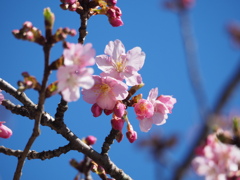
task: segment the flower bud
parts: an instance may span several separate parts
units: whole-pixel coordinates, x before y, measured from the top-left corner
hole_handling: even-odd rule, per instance
[[[133,143],[137,138],[137,132],[133,130],[129,130],[131,131],[127,131],[126,135],[130,143]]]
[[[48,29],[52,29],[53,28],[54,20],[55,22],[55,17],[54,13],[52,13],[50,8],[45,8],[43,13],[45,21],[45,28]]]
[[[125,113],[126,106],[122,103],[121,102],[117,102],[113,110],[114,114],[118,117],[121,118]]]
[[[102,113],[102,108],[97,105],[99,104],[96,103],[94,104],[93,104],[91,108],[91,112],[92,112],[94,117],[99,117]]]
[[[97,140],[97,138],[93,136],[89,135],[91,136],[87,136],[85,139],[87,145],[91,145],[95,144],[95,143]]]
[[[123,127],[124,123],[124,120],[120,118],[115,117],[115,119],[114,117],[111,121],[111,124],[113,129],[121,131]]]
[[[105,115],[109,115],[112,114],[113,110],[109,110],[105,109],[104,110]]]
[[[3,138],[10,138],[12,135],[12,130],[7,127],[8,126],[6,126],[2,124],[6,122],[2,121],[0,123],[0,137]]]

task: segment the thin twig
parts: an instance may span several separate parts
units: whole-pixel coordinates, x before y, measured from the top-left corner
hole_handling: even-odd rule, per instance
[[[39,152],[32,150],[29,151],[27,155],[28,160],[35,159],[42,159],[40,160],[50,159],[55,157],[59,157],[60,155],[65,154],[71,150],[71,145],[69,144],[64,146],[53,150]],[[18,157],[18,158],[22,156],[23,151],[19,150],[14,150],[9,148],[3,147],[5,146],[0,146],[0,153],[1,153],[12,156]]]
[[[83,9],[82,9],[78,11],[77,9],[77,13],[80,15],[80,20],[81,24],[80,22],[79,34],[78,43],[79,43],[83,44],[88,33],[87,30],[87,24],[89,17],[90,17],[88,3],[90,2],[87,0],[82,0],[80,1],[79,1]]]
[[[205,88],[204,87],[199,68],[197,52],[196,43],[194,38],[193,37],[193,31],[191,27],[191,23],[188,14],[188,12],[183,10],[184,11],[180,11],[179,15],[180,25],[181,34],[185,51],[186,57],[186,63],[189,77],[190,81],[196,100],[201,118],[203,120],[206,113],[209,109],[208,105],[208,101]]]
[[[46,42],[44,46],[43,45],[44,57],[44,72],[41,87],[41,91],[40,89],[39,96],[37,110],[36,112],[34,125],[32,134],[31,135],[25,147],[21,156],[22,157],[19,157],[16,169],[14,175],[14,180],[19,180],[21,176],[22,169],[27,155],[31,147],[36,139],[40,134],[40,124],[44,107],[45,97],[45,93],[48,79],[51,71],[50,72],[49,66],[50,50],[52,46],[51,42],[51,37],[52,33],[50,31],[52,30],[47,29],[46,32]]]

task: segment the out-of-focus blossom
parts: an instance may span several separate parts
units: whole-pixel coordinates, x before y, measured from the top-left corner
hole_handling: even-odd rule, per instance
[[[90,135],[86,137],[85,140],[86,144],[88,145],[92,145],[96,143],[97,139],[95,136],[92,136]]]
[[[95,54],[95,50],[92,48],[92,44],[89,43],[85,45],[83,45],[79,43],[78,44],[68,43],[68,46],[69,48],[64,49],[63,53],[64,59],[64,65],[68,66],[71,65],[76,65],[80,68],[86,67],[87,66],[91,66],[95,64],[95,60],[94,58]]]
[[[95,75],[93,75],[93,80],[94,78],[95,83],[93,87],[89,89],[86,89],[86,88],[82,90],[83,98],[85,101],[91,104],[97,103],[100,108],[104,109],[113,110],[113,109],[118,101],[126,98],[128,94],[127,90],[128,86],[124,83],[111,77],[102,77]]]
[[[144,63],[145,59],[145,53],[141,51],[141,47],[136,47],[130,50],[126,53],[125,51],[125,47],[124,46],[120,40],[116,40],[114,41],[110,41],[108,45],[106,46],[105,51],[104,50],[105,55],[100,55],[96,57],[96,62],[98,66],[103,72],[100,76],[110,76],[117,79],[121,81],[125,79],[128,86],[132,86],[141,84],[142,83],[142,79],[141,75],[136,72],[141,69]]]
[[[4,96],[1,92],[3,91],[0,89],[0,104],[2,104],[3,99],[4,101]]]
[[[94,117],[99,117],[102,113],[103,109],[100,107],[95,103],[96,104],[93,104],[91,108],[91,112],[92,112]]]
[[[168,114],[172,112],[173,105],[176,103],[176,99],[171,96],[168,96],[162,95],[158,97],[158,88],[156,88],[150,90],[147,100],[139,100],[138,103],[134,104],[134,109],[138,119],[140,123],[140,127],[141,131],[146,132],[147,132],[151,129],[152,125],[152,124],[161,125],[165,123],[167,118],[168,118]]]
[[[193,160],[192,163],[193,167],[198,175],[205,176],[205,180],[224,180],[231,179],[231,176],[235,174],[239,169],[238,166],[240,162],[240,150],[235,146],[221,143],[216,137],[216,134],[210,134],[207,139],[206,144],[198,148],[197,155]]]
[[[61,66],[58,70],[57,74],[58,82],[58,92],[61,92],[62,95],[64,100],[68,102],[75,101],[79,99],[80,97],[80,92],[79,88],[81,87],[85,89],[89,89],[90,88],[94,85],[94,81],[92,77],[93,71],[93,69],[91,68],[85,68],[79,69],[78,66]]]
[[[166,1],[164,4],[166,8],[173,10],[184,10],[189,9],[193,7],[195,3],[195,0],[168,0],[170,1]]]
[[[12,130],[6,126],[2,124],[6,122],[2,121],[0,121],[0,138],[10,138],[12,135]]]

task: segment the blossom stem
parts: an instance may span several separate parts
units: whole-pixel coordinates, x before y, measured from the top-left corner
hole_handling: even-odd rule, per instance
[[[80,21],[81,21],[79,30],[79,34],[78,43],[79,43],[83,44],[88,33],[87,30],[87,23],[90,16],[89,14],[89,10],[88,5],[89,1],[87,0],[79,0],[80,3],[83,8],[83,9],[75,11],[80,15]]]

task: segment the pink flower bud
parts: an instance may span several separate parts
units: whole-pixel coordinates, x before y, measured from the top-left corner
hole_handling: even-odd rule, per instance
[[[71,29],[69,33],[69,35],[74,36],[77,34],[76,30],[75,29]]]
[[[34,36],[33,32],[29,31],[28,30],[25,34],[25,36],[26,40],[33,41],[34,41]]]
[[[75,4],[70,4],[68,9],[71,11],[76,11],[77,9],[77,4],[73,3]]]
[[[123,127],[124,123],[124,120],[120,118],[115,117],[115,119],[114,117],[111,121],[111,124],[113,129],[121,131]]]
[[[134,110],[139,120],[140,119],[149,118],[153,116],[154,112],[154,108],[153,104],[149,101],[144,99],[142,99],[137,102],[139,103],[135,103],[134,106]]]
[[[108,7],[109,6],[115,6],[117,2],[117,0],[107,0]]]
[[[114,27],[118,27],[123,25],[124,24],[121,18],[119,17],[117,18],[110,18],[108,19],[110,24]]]
[[[4,96],[1,92],[3,90],[0,90],[0,103],[1,105],[3,100],[4,100]]]
[[[97,139],[96,137],[89,135],[91,136],[87,136],[85,139],[87,145],[91,145],[95,144],[95,143]]]
[[[91,110],[93,114],[94,117],[99,117],[102,113],[102,108],[98,106],[98,103],[97,105],[96,103],[92,105]]]
[[[72,4],[76,3],[76,0],[64,0],[61,2],[65,3]]]
[[[105,109],[104,110],[105,115],[109,115],[112,114],[113,110],[109,110]]]
[[[137,138],[137,132],[133,130],[131,130],[127,132],[126,135],[130,143],[133,143]]]
[[[125,114],[125,111],[126,107],[123,103],[119,102],[118,101],[113,110],[113,111],[116,116],[120,118]]]
[[[12,134],[12,130],[7,127],[8,126],[6,126],[2,124],[6,122],[2,121],[0,123],[0,137],[3,138],[10,138]]]
[[[27,21],[23,23],[23,27],[29,29],[31,29],[33,27],[32,23],[29,21]]]

